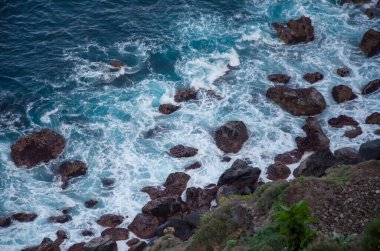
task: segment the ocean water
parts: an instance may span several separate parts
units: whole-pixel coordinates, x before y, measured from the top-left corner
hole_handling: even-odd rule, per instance
[[[331,141],[331,150],[347,146],[358,148],[361,143],[376,137],[373,133],[377,126],[361,124],[364,133],[355,139],[342,138],[345,129],[328,128],[327,122],[329,118],[343,114],[351,116],[362,123],[369,114],[380,109],[380,93],[338,105],[332,100],[331,90],[334,85],[347,84],[358,94],[366,82],[380,77],[380,57],[365,58],[358,46],[363,35],[369,28],[380,29],[380,19],[369,20],[362,12],[374,3],[359,6],[338,4],[334,1],[280,0],[96,0],[89,1],[25,0],[0,0],[0,217],[16,212],[35,212],[40,216],[32,223],[13,223],[10,228],[0,229],[0,250],[17,250],[40,243],[45,236],[55,239],[55,231],[65,230],[71,238],[61,246],[64,250],[74,243],[91,239],[80,235],[82,230],[91,229],[98,236],[103,229],[94,222],[103,213],[113,213],[128,216],[121,226],[125,228],[148,200],[148,196],[138,190],[145,186],[162,184],[171,172],[183,171],[185,166],[199,160],[203,164],[200,169],[188,171],[191,176],[188,186],[202,186],[217,182],[218,178],[232,163],[220,162],[224,155],[213,143],[213,132],[216,127],[230,120],[243,120],[249,130],[250,138],[239,153],[229,155],[232,159],[249,158],[255,166],[261,168],[264,180],[266,167],[272,163],[275,155],[293,149],[295,145],[294,138],[303,135],[301,128],[305,118],[293,117],[265,98],[265,92],[272,84],[265,79],[268,74],[283,72],[292,76],[290,87],[309,87],[302,77],[303,73],[321,71],[326,78],[313,86],[325,96],[329,108],[318,118]],[[10,159],[10,147],[20,137],[47,126],[66,136],[67,145],[62,155],[57,159],[29,170],[17,168]],[[271,23],[284,21],[306,15],[313,20],[316,38],[314,42],[290,46],[284,45],[277,37]],[[176,88],[191,87],[213,90],[224,98],[220,100],[203,95],[195,102],[182,103],[179,111],[168,116],[158,113],[159,103],[174,103],[173,98]],[[59,178],[53,172],[63,160],[84,160],[89,167],[87,176],[73,179],[66,190],[61,190]],[[168,148],[178,144],[199,148],[199,154],[189,159],[174,159],[167,154]],[[49,216],[59,215],[63,208],[71,208],[72,221],[64,224],[51,224],[46,221]],[[336,75],[336,68],[346,66],[352,70],[349,77],[341,78]],[[127,65],[119,70],[110,69],[108,62],[114,59],[122,61]],[[84,200],[99,198],[100,204],[94,209],[84,208]],[[112,189],[103,188],[100,178],[111,178],[116,181]],[[230,71],[228,65],[236,66]]]

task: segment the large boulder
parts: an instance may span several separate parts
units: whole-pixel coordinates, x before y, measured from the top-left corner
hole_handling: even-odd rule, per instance
[[[276,161],[274,162],[281,162],[285,164],[292,164],[296,163],[300,161],[304,153],[303,151],[298,149],[296,149],[280,154],[276,155],[274,160]]]
[[[61,186],[64,190],[67,186],[69,179],[80,176],[85,175],[87,171],[87,167],[85,162],[79,161],[74,161],[72,162],[65,162],[61,164],[57,171],[61,176],[62,185]]]
[[[359,154],[359,151],[353,148],[349,147],[345,147],[334,151],[334,155],[336,158],[338,163],[339,162],[347,165],[351,165],[359,163],[362,160]]]
[[[366,117],[365,122],[367,124],[376,124],[380,125],[380,114],[379,112],[375,112],[370,115]]]
[[[360,126],[358,126],[353,129],[347,130],[344,134],[344,136],[353,139],[351,138],[355,138],[363,133],[363,132]]]
[[[97,237],[92,239],[87,243],[83,246],[83,251],[116,251],[118,250],[117,245],[117,243],[109,237],[108,236],[106,237]]]
[[[96,221],[100,226],[112,228],[113,227],[115,227],[119,225],[124,221],[124,217],[119,215],[109,214],[104,214]]]
[[[203,208],[210,208],[210,204],[211,202],[215,197],[217,190],[218,189],[212,189],[214,190],[208,189],[206,189],[191,187],[186,190],[186,203],[189,209],[194,211],[195,210]]]
[[[185,89],[177,90],[175,95],[174,98],[175,102],[183,102],[191,100],[196,100],[197,98],[197,92],[196,90],[192,88],[187,88],[189,89]]]
[[[16,143],[12,145],[11,150],[11,155],[14,162],[18,167],[25,166],[26,168],[30,168],[37,165],[41,163],[46,163],[53,159],[57,158],[63,150],[65,146],[66,142],[63,136],[51,130],[47,129],[40,130],[42,131],[35,132],[28,136],[22,138],[16,141]]]
[[[371,81],[366,85],[363,87],[362,92],[363,95],[366,95],[374,93],[380,90],[380,79],[376,79],[376,80]]]
[[[164,230],[170,227],[175,229],[174,230],[174,236],[178,238],[183,241],[185,241],[189,239],[194,233],[194,227],[185,221],[180,219],[175,219],[171,218],[166,222],[158,227],[156,230],[157,235],[159,236],[163,236],[165,231]]]
[[[337,128],[341,128],[345,126],[358,126],[359,124],[358,122],[351,117],[345,115],[341,115],[335,118],[332,118],[328,120],[328,124],[333,127]]]
[[[143,213],[152,215],[160,219],[166,220],[169,217],[182,212],[182,207],[184,204],[180,197],[161,197],[148,202],[142,209]]]
[[[303,77],[303,79],[311,84],[313,84],[321,80],[323,80],[324,76],[322,73],[318,72],[314,72],[312,73],[306,73]]]
[[[300,19],[296,20],[291,19],[288,23],[281,24],[277,23],[272,24],[276,30],[279,37],[282,40],[287,44],[295,44],[303,42],[309,42],[314,40],[314,27],[312,26],[312,22],[310,18],[308,17],[302,16]]]
[[[359,149],[359,153],[362,159],[363,158],[365,160],[371,160],[373,159],[380,160],[380,139],[376,139],[376,140],[369,141],[365,143],[362,144]]]
[[[222,186],[218,188],[216,196],[216,200],[219,204],[219,202],[222,198],[226,198],[230,197],[234,195],[240,194],[240,192],[235,186],[229,185],[222,185]]]
[[[353,92],[351,88],[345,85],[336,85],[338,86],[334,86],[332,90],[332,96],[333,98],[337,103],[341,103],[352,100],[357,98],[357,95],[354,93]]]
[[[320,177],[324,175],[325,175],[325,171],[329,168],[333,166],[337,163],[337,161],[335,157],[330,150],[325,150],[321,151],[318,151],[314,153],[307,158],[303,161],[301,163],[294,171],[294,173],[293,173],[295,177],[304,176],[313,176]]]
[[[159,220],[155,217],[149,214],[141,214],[141,213],[136,215],[136,216],[132,222],[128,227],[128,229],[138,237],[144,239],[148,239],[153,237],[156,235],[155,230],[159,225],[160,224]]]
[[[308,88],[294,89],[284,86],[277,86],[268,89],[266,96],[278,104],[285,110],[295,116],[313,116],[322,113],[326,107],[326,103],[323,95],[313,88]]]
[[[163,114],[168,115],[176,111],[181,107],[179,106],[178,106],[171,104],[161,104],[159,107],[159,112]]]
[[[243,145],[248,139],[248,133],[247,129],[245,125],[242,121],[229,121],[220,127],[216,129],[214,139],[218,148],[227,153],[235,153],[239,152]]]
[[[280,162],[277,162],[267,167],[267,178],[273,181],[284,179],[288,178],[291,173],[291,171],[284,163]]]
[[[101,235],[102,237],[106,237],[108,236],[111,240],[116,241],[123,240],[127,240],[129,237],[129,230],[125,228],[109,228],[102,231]]]
[[[268,75],[267,78],[269,81],[277,83],[286,84],[290,81],[291,77],[285,74],[270,74],[272,75]]]
[[[367,57],[371,57],[379,53],[380,51],[380,32],[373,29],[369,29],[364,35],[360,44],[360,47],[364,53]]]
[[[194,156],[198,153],[198,149],[191,147],[189,147],[181,145],[178,145],[173,147],[168,151],[170,151],[170,155],[177,158],[193,157]]]
[[[305,132],[306,133],[306,137],[296,137],[296,141],[298,149],[302,151],[320,151],[329,149],[330,140],[327,137],[323,131],[316,118],[312,117],[310,117],[306,119],[306,123],[302,128]]]

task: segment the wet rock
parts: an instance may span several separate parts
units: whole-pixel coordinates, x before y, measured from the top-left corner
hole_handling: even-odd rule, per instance
[[[128,227],[128,229],[138,237],[143,239],[147,239],[151,238],[155,236],[155,230],[159,225],[159,220],[155,217],[151,215],[147,214],[141,214],[141,213],[136,215],[136,216],[132,222]]]
[[[300,161],[304,153],[304,152],[298,149],[296,149],[280,154],[276,155],[275,159],[275,162],[281,162],[285,164],[292,164],[296,163]]]
[[[148,202],[142,209],[143,213],[152,215],[158,218],[166,219],[169,217],[179,213],[182,211],[182,206],[184,203],[181,199],[180,197],[161,197]]]
[[[341,67],[343,68],[338,68],[337,70],[337,74],[341,77],[345,77],[349,75],[350,71],[347,67]]]
[[[374,15],[373,11],[369,8],[367,8],[364,13],[365,13],[366,16],[370,19],[372,19]]]
[[[175,102],[183,102],[191,100],[196,100],[197,98],[197,92],[196,90],[192,88],[187,88],[189,89],[185,89],[177,90],[175,95],[174,98]]]
[[[104,214],[96,221],[100,226],[112,228],[113,227],[115,227],[119,225],[124,221],[124,217],[119,215],[109,214]]]
[[[359,124],[358,122],[351,117],[344,115],[337,116],[339,117],[329,119],[328,122],[329,125],[335,128],[341,128],[345,126],[358,126]]]
[[[312,26],[312,22],[310,18],[308,17],[302,16],[300,19],[296,20],[291,19],[288,23],[283,24],[275,23],[273,25],[280,39],[284,41],[287,44],[295,44],[299,43],[304,42],[306,43],[314,40],[314,27]]]
[[[378,129],[374,131],[375,136],[376,135],[380,135],[380,129]]]
[[[222,162],[230,162],[231,161],[231,157],[225,156],[222,158]]]
[[[39,246],[31,246],[33,247],[29,247],[21,249],[21,251],[38,251]]]
[[[365,143],[362,144],[359,149],[359,153],[361,157],[365,160],[370,160],[375,159],[380,160],[380,139],[376,139],[376,140],[369,141]]]
[[[159,226],[156,230],[157,235],[159,236],[163,236],[164,234],[164,230],[169,227],[175,228],[174,229],[174,236],[178,238],[183,241],[187,240],[192,236],[194,232],[194,228],[189,224],[187,222],[180,219],[175,219],[171,218],[165,223]]]
[[[360,44],[360,47],[364,53],[367,57],[371,57],[379,53],[380,51],[380,32],[373,29],[369,29],[364,35]]]
[[[94,234],[91,230],[83,230],[81,233],[82,236],[87,236],[85,237],[91,236],[95,235]]]
[[[282,107],[285,110],[295,116],[313,116],[322,113],[326,107],[326,103],[323,95],[313,88],[308,88],[294,89],[284,86],[277,86],[268,89],[266,96]]]
[[[178,106],[171,104],[161,104],[159,107],[159,111],[160,113],[168,115],[176,111],[181,107],[179,106]]]
[[[129,237],[129,230],[125,228],[109,228],[102,231],[101,235],[102,237],[106,237],[108,236],[111,240],[116,241],[123,240],[127,240]]]
[[[359,127],[355,127],[355,129],[347,130],[344,134],[344,136],[353,139],[351,138],[355,138],[363,133],[362,129],[360,128],[362,127],[357,126]]]
[[[336,158],[335,157],[331,152],[330,150],[326,150],[322,151],[318,151],[314,153],[307,158],[303,161],[301,163],[294,171],[294,175],[295,177],[304,176],[311,176],[320,177],[324,175],[325,175],[325,171],[330,167],[334,166],[337,162]]]
[[[62,184],[61,186],[64,190],[67,186],[69,179],[76,177],[78,177],[86,174],[87,170],[87,168],[86,163],[85,163],[81,161],[75,161],[71,162],[66,162],[62,163],[58,169],[58,172],[61,176]]]
[[[63,136],[51,130],[47,129],[43,129],[43,130],[33,133],[16,141],[16,143],[12,145],[11,150],[11,155],[14,162],[18,167],[25,166],[26,168],[30,168],[37,165],[41,163],[46,163],[53,159],[57,158],[64,148],[66,143]]]
[[[130,247],[128,251],[142,251],[146,248],[144,247],[147,247],[147,243],[143,241],[139,241],[138,243]]]
[[[291,171],[284,163],[280,162],[276,162],[268,167],[267,170],[267,178],[274,181],[288,178],[291,173]]]
[[[96,237],[91,240],[83,246],[83,251],[117,251],[117,245],[115,241],[111,240],[111,238],[107,237]]]
[[[329,149],[329,145],[330,141],[324,133],[316,118],[310,117],[306,119],[306,123],[302,128],[305,132],[306,133],[306,137],[296,137],[296,141],[298,149],[302,151],[320,151]]]
[[[173,147],[169,150],[171,155],[172,156],[178,158],[192,157],[196,155],[198,153],[198,149],[191,147],[189,147],[181,145],[178,145]]]
[[[3,228],[9,227],[11,225],[12,221],[10,217],[1,217],[0,220],[0,227]]]
[[[91,200],[86,201],[85,203],[85,207],[88,208],[93,208],[96,204],[97,206],[98,201],[96,200],[91,199]]]
[[[72,245],[72,246],[69,247],[68,251],[83,251],[83,250],[85,243],[86,242],[80,242],[82,243],[77,243]]]
[[[323,80],[324,76],[322,73],[318,72],[313,72],[315,73],[308,73],[303,76],[303,79],[308,82],[312,84],[313,84],[321,80]]]
[[[49,238],[44,238],[40,245],[39,246],[37,250],[38,251],[59,251],[61,250],[59,246]]]
[[[12,215],[12,219],[20,222],[29,222],[33,221],[37,218],[37,214],[33,213],[16,213]]]
[[[346,147],[339,149],[334,152],[334,156],[336,157],[337,161],[337,162],[342,163],[348,165],[356,164],[360,162],[362,160],[359,154],[359,151],[353,148],[349,147]]]
[[[291,77],[285,74],[270,74],[272,75],[268,75],[267,79],[272,82],[286,84],[290,81]]]
[[[115,183],[115,179],[109,178],[101,178],[101,182],[103,186],[103,187],[108,188],[112,187]]]
[[[380,125],[380,114],[379,112],[375,112],[373,113],[366,118],[365,121],[366,124],[376,124]]]
[[[211,193],[201,188],[200,188],[191,187],[186,190],[186,203],[190,210],[194,211],[198,209],[205,208],[210,208],[210,204],[213,199],[214,199],[216,191],[213,193]]]
[[[185,169],[186,171],[195,169],[199,169],[202,165],[200,162],[196,162],[192,164],[185,167]]]
[[[245,125],[242,121],[229,121],[220,127],[216,129],[214,139],[218,148],[227,153],[235,153],[239,152],[243,145],[248,139],[248,133],[247,129]]]
[[[366,95],[374,93],[380,90],[380,79],[376,79],[376,80],[371,81],[366,85],[363,87],[362,92],[363,95]]]
[[[352,100],[357,98],[357,95],[354,93],[353,92],[351,88],[345,85],[338,85],[333,87],[332,92],[333,99],[338,103],[341,103]]]
[[[72,220],[72,217],[70,215],[64,214],[62,215],[56,216],[52,216],[48,218],[48,222],[53,223],[65,223]]]
[[[118,60],[111,60],[109,63],[110,66],[116,68],[120,68],[124,66],[124,63]]]
[[[131,239],[126,242],[129,247],[130,247],[138,243],[139,242],[141,241],[137,238],[133,238]]]

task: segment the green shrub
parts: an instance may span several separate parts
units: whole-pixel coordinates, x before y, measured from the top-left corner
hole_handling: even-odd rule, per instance
[[[284,244],[285,242],[284,237],[280,234],[273,228],[269,227],[264,229],[255,235],[256,236],[245,238],[248,243],[250,248],[249,251],[258,251],[256,250],[265,251],[278,251],[282,250],[285,246]]]
[[[380,250],[380,216],[373,221],[369,223],[365,230],[363,238],[363,247],[365,251],[376,251]]]

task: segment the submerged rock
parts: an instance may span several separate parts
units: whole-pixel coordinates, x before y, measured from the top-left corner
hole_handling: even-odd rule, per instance
[[[178,106],[171,104],[161,104],[159,107],[159,112],[163,114],[168,115],[175,112],[176,111],[181,107],[179,106]]]
[[[351,117],[345,115],[341,115],[336,118],[332,118],[328,120],[328,124],[333,127],[337,128],[341,128],[345,126],[358,126],[359,124],[358,122]]]
[[[33,213],[16,213],[12,215],[12,219],[20,222],[29,222],[33,221],[37,218],[37,214]]]
[[[275,162],[281,162],[285,164],[292,164],[296,163],[301,160],[302,156],[303,156],[304,152],[298,149],[296,149],[280,154],[276,155],[275,159]]]
[[[349,75],[350,71],[347,67],[341,67],[343,68],[338,68],[337,70],[337,74],[341,77],[345,77]]]
[[[302,151],[320,151],[329,149],[329,145],[330,141],[327,137],[323,131],[316,118],[310,117],[306,119],[306,123],[302,128],[305,132],[306,133],[306,137],[296,137],[296,141],[298,149]]]
[[[268,89],[266,96],[278,104],[285,110],[295,116],[313,116],[322,113],[326,107],[326,103],[323,95],[313,88],[308,88],[294,89],[284,86],[277,86]]]
[[[197,92],[196,90],[192,88],[187,88],[189,89],[185,89],[177,90],[175,95],[174,98],[175,102],[183,102],[192,100],[196,100],[197,98]]]
[[[366,85],[363,87],[362,92],[363,95],[366,95],[374,93],[380,90],[380,79],[376,79],[376,80],[371,81]]]
[[[30,168],[37,165],[41,163],[46,163],[53,159],[57,158],[63,150],[65,146],[66,142],[63,136],[49,129],[45,129],[33,133],[16,141],[16,143],[12,145],[11,150],[11,155],[14,162],[18,167],[25,166],[26,168]]]
[[[308,73],[303,76],[303,79],[308,82],[312,84],[313,84],[321,80],[323,80],[324,76],[322,73],[318,72],[313,72],[315,73]]]
[[[273,181],[279,180],[282,179],[287,179],[291,173],[291,171],[284,163],[280,162],[277,162],[267,167],[267,178]]]
[[[83,246],[83,251],[117,251],[117,243],[109,237],[96,237],[91,240]]]
[[[294,175],[295,177],[304,176],[313,176],[320,177],[324,175],[325,175],[325,171],[330,167],[331,167],[337,163],[337,161],[335,157],[330,150],[324,150],[322,151],[318,151],[314,153],[308,157],[303,161],[301,163],[294,171]]]
[[[111,240],[116,241],[123,240],[127,240],[129,237],[129,230],[125,228],[109,228],[102,231],[101,235],[102,237],[106,237],[108,236]]]
[[[87,200],[85,203],[85,207],[88,208],[93,208],[98,202],[99,201],[95,200],[90,199],[92,200]]]
[[[156,235],[155,230],[159,225],[160,223],[158,219],[152,215],[140,213],[136,215],[136,216],[132,222],[128,227],[128,229],[132,232],[138,237],[144,239],[148,239],[153,237]]]
[[[355,129],[347,130],[344,134],[345,137],[351,138],[355,138],[363,133],[363,132],[360,126],[356,126],[358,127],[355,127]]]
[[[195,156],[198,152],[198,149],[191,147],[189,147],[181,145],[178,145],[173,147],[169,150],[171,155],[174,157],[179,158],[191,157]]]
[[[243,145],[248,139],[248,133],[247,129],[245,125],[242,121],[229,121],[220,127],[216,129],[214,139],[218,148],[227,153],[235,153],[239,152]]]
[[[371,57],[379,53],[380,51],[380,32],[373,29],[369,29],[364,35],[360,44],[360,47],[364,53],[367,57]]]
[[[58,169],[58,173],[61,175],[62,185],[61,184],[62,189],[66,189],[69,179],[80,176],[85,175],[87,171],[87,167],[85,162],[79,161],[74,161],[72,162],[66,162],[62,163]]]
[[[351,88],[345,85],[338,85],[333,87],[332,92],[333,99],[338,103],[342,103],[348,101],[353,100],[357,98],[357,95],[354,93],[353,92]]]
[[[115,227],[119,225],[124,221],[124,217],[119,215],[109,214],[104,214],[96,221],[100,226],[112,228],[113,227]]]
[[[359,153],[361,157],[365,160],[374,160],[372,159],[380,160],[380,139],[376,139],[376,140],[369,141],[365,143],[362,144],[359,149]]]
[[[272,82],[286,84],[290,81],[291,77],[285,74],[270,74],[272,75],[268,75],[267,79]]]
[[[367,117],[366,116],[365,123],[368,124],[376,124],[380,125],[380,114],[379,112],[375,112],[373,113]]]
[[[359,155],[359,151],[353,148],[349,147],[345,147],[340,149],[339,149],[334,152],[334,156],[336,157],[337,161],[342,163],[348,165],[356,164],[362,161],[361,157]]]
[[[287,44],[295,44],[303,42],[309,42],[314,40],[314,27],[312,26],[312,22],[310,18],[308,17],[302,16],[300,19],[296,20],[291,19],[288,23],[281,24],[277,23],[272,24],[276,30],[279,37],[282,40]]]

